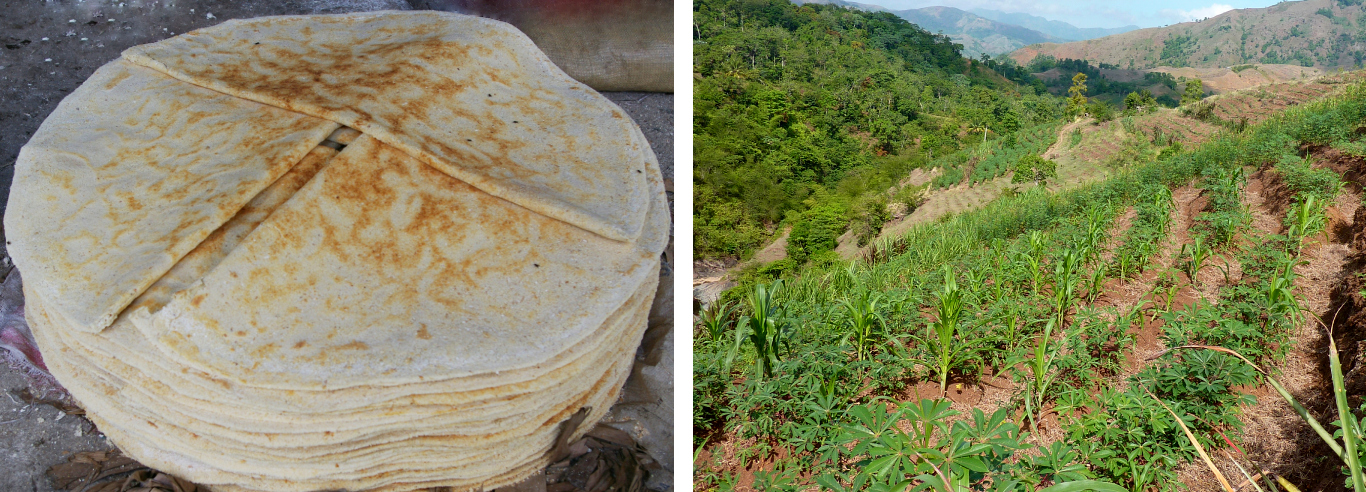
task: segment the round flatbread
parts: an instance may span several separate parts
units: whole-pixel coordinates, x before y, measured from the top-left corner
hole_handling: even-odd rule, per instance
[[[657,161],[637,126],[610,101],[561,72],[519,31],[498,21],[441,12],[379,12],[336,16],[292,16],[237,20],[125,51],[64,100],[21,151],[5,222],[10,252],[24,276],[32,327],[53,372],[115,443],[140,460],[200,483],[241,490],[405,489],[438,486],[490,488],[515,482],[543,465],[563,421],[585,406],[594,420],[604,415],[626,378],[652,301],[670,219]]]

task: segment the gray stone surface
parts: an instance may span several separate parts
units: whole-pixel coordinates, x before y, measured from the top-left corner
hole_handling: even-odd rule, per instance
[[[0,214],[8,197],[17,152],[60,101],[84,81],[98,67],[118,57],[124,49],[232,19],[270,15],[335,13],[410,8],[404,0],[298,0],[294,1],[136,0],[33,0],[21,2],[6,2],[0,15],[0,145]],[[0,385],[6,392],[0,396],[0,491],[53,491],[44,471],[73,453],[106,449],[110,446],[83,418],[63,414],[53,406],[26,404],[12,395],[28,386],[24,378],[0,363]],[[670,334],[661,363],[644,371],[651,389],[661,393],[655,402],[636,402],[613,410],[613,421],[641,439],[651,454],[672,469],[672,338]],[[673,94],[619,92],[605,94],[638,122],[659,159],[666,177],[673,178]],[[662,491],[671,485],[666,477],[656,476],[651,487]]]

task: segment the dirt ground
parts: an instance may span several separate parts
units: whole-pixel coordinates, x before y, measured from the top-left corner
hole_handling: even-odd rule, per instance
[[[412,10],[410,2],[403,0],[287,0],[283,1],[149,0],[49,0],[41,2],[6,2],[0,24],[0,130],[0,214],[5,209],[18,151],[60,101],[100,66],[118,57],[124,49],[233,19],[272,15],[318,14],[381,10]],[[30,386],[26,378],[0,363],[0,385],[6,394],[0,397],[0,490],[45,492],[55,490],[44,472],[76,452],[110,449],[110,445],[86,419],[63,413],[51,405],[26,403],[20,394]],[[672,483],[673,362],[671,333],[659,349],[665,357],[653,366],[645,367],[637,378],[649,391],[628,394],[649,394],[649,401],[624,401],[615,406],[605,421],[633,436],[664,468],[653,473],[648,485],[652,490],[669,490]],[[604,94],[624,109],[640,126],[658,157],[665,176],[671,183],[673,172],[673,94],[617,92]],[[672,310],[672,302],[656,308]],[[0,265],[8,266],[7,254],[0,261]]]

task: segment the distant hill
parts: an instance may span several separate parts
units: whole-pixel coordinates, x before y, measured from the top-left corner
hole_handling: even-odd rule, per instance
[[[792,3],[799,5],[809,4],[832,5],[874,12],[890,12],[891,10],[881,6],[848,1],[844,0],[792,0]]]
[[[1062,40],[1073,41],[1093,39],[1140,29],[1138,25],[1132,25],[1115,28],[1080,28],[1065,22],[1052,20],[1024,13],[1010,13],[994,10],[977,8],[968,11],[974,14],[998,22],[1020,26],[1046,34]]]
[[[931,32],[941,32],[963,46],[962,54],[975,59],[984,53],[994,57],[1012,52],[1024,46],[1039,43],[1061,43],[1073,40],[1088,39],[1138,28],[1134,26],[1114,29],[1079,28],[1063,22],[1053,21],[1025,14],[1013,14],[988,10],[978,10],[992,14],[987,16],[950,7],[931,7],[896,11],[877,5],[843,0],[791,0],[796,4],[826,4],[877,12],[890,12]],[[1058,35],[1016,22],[990,18],[994,15],[1003,18],[1020,19],[1031,24],[1043,26],[1052,31],[1068,33],[1071,37]]]
[[[1026,46],[1011,53],[1010,57],[1022,64],[1027,64],[1037,56],[1046,55],[1058,58],[1084,59],[1094,63],[1105,63],[1124,68],[1139,69],[1160,67],[1229,67],[1246,64],[1291,64],[1322,69],[1359,66],[1366,58],[1366,7],[1357,0],[1306,0],[1297,2],[1284,2],[1265,8],[1231,10],[1212,18],[1157,28],[1140,29],[1097,39],[1064,43],[1048,43]]]
[[[942,32],[954,41],[964,46],[962,52],[965,56],[976,57],[983,53],[994,56],[1009,53],[1028,44],[1064,41],[1059,38],[1021,26],[994,21],[963,10],[950,7],[927,7],[918,9],[891,11],[892,13],[917,25],[931,32]]]

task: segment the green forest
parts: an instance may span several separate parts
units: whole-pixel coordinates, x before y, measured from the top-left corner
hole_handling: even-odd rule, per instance
[[[788,226],[803,234],[788,254],[799,260],[827,260],[835,238],[851,224],[864,227],[861,236],[875,235],[886,203],[899,200],[915,207],[915,190],[893,191],[899,179],[915,168],[930,166],[961,169],[966,162],[1037,146],[1025,136],[1041,134],[1041,127],[1062,122],[1064,101],[1035,89],[1043,86],[1013,66],[1005,77],[979,60],[966,59],[946,36],[932,34],[889,13],[872,13],[814,4],[796,6],[784,0],[702,1],[694,2],[694,246],[697,257],[744,256]],[[1008,166],[997,163],[949,174],[961,181],[1003,174]]]

